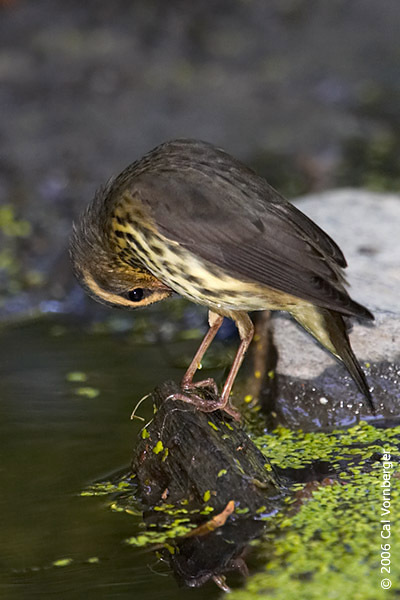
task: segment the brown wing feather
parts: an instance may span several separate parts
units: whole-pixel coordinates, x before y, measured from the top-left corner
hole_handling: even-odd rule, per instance
[[[343,313],[369,317],[370,313],[365,308],[351,300],[345,289],[342,268],[347,264],[340,249],[330,237],[306,216],[284,199],[263,179],[224,152],[202,142],[178,141],[163,145],[132,167],[129,176],[129,187],[140,195],[142,201],[150,211],[159,230],[168,238],[176,241],[199,256],[225,270],[232,275],[263,284]]]

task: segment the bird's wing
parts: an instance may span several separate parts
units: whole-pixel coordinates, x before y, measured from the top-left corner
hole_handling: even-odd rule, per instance
[[[344,287],[342,268],[347,264],[341,251],[332,239],[312,221],[282,197],[262,179],[247,169],[243,178],[243,169],[230,168],[229,173],[216,169],[205,168],[201,170],[192,166],[183,166],[180,170],[175,169],[141,173],[134,181],[132,185],[151,214],[158,229],[168,238],[177,242],[188,250],[222,269],[232,276],[259,283],[340,312],[362,316],[367,316],[368,311],[350,299]]]

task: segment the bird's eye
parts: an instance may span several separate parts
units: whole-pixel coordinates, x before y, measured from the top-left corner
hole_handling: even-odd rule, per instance
[[[144,290],[141,288],[135,288],[127,293],[127,296],[129,300],[133,302],[137,302],[141,301],[144,297]]]

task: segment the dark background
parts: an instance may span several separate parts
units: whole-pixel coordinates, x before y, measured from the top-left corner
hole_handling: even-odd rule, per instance
[[[109,1],[3,0],[0,4],[0,144],[0,203],[8,209],[0,213],[2,316],[14,315],[39,306],[41,310],[80,310],[83,301],[78,292],[72,293],[73,285],[65,249],[71,223],[99,185],[160,142],[177,137],[195,137],[214,142],[250,164],[289,197],[327,187],[356,185],[379,189],[397,189],[399,181],[400,75],[400,49],[399,45],[400,7],[398,0],[268,0],[225,0],[188,2],[184,0]],[[52,297],[57,303],[38,303]],[[18,222],[11,232],[9,221]]]

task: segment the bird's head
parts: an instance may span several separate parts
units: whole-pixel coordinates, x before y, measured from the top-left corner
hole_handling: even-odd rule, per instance
[[[88,294],[100,303],[119,308],[132,309],[148,305],[166,298],[172,294],[172,290],[148,271],[134,254],[116,246],[110,233],[110,222],[104,209],[105,205],[97,199],[87,208],[78,223],[74,225],[70,243],[70,253],[74,273],[79,282]]]

